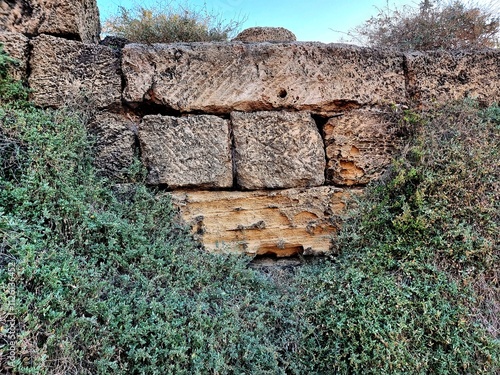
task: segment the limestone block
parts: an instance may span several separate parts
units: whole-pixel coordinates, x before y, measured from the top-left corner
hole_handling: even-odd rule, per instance
[[[414,52],[405,54],[408,76],[408,90],[412,99],[419,101],[423,105],[437,101],[442,102],[469,97],[476,97],[489,104],[500,101],[500,49],[486,49],[474,51],[454,51],[450,52],[438,51],[422,53]]]
[[[229,121],[216,116],[206,115],[184,117],[180,118],[156,115],[144,116],[138,132],[143,161],[149,171],[148,180],[149,184],[164,184],[171,188],[186,187],[221,188],[232,187],[233,181],[232,162],[229,132]]]
[[[191,226],[196,238],[202,242],[207,250],[219,252],[239,252],[254,255],[272,254],[282,257],[300,254],[309,255],[326,253],[330,251],[339,220],[339,216],[345,208],[345,200],[358,191],[349,191],[337,188],[324,186],[305,189],[242,192],[234,191],[177,191],[172,194],[173,202],[179,209],[183,220]]]
[[[36,104],[42,106],[59,107],[71,102],[81,100],[85,98],[93,105],[101,108],[120,103],[121,99],[121,80],[119,59],[110,47],[88,44],[44,35],[38,37],[32,41],[33,48],[30,62],[31,72],[28,83],[33,90],[32,98]]]
[[[89,131],[95,138],[95,165],[106,175],[116,177],[122,177],[126,169],[132,164],[135,151],[135,135],[140,120],[130,115],[122,114],[117,114],[104,112],[97,115],[89,125]]]
[[[391,162],[391,157],[397,148],[399,141],[394,126],[384,113],[371,110],[355,110],[338,117],[331,118],[323,128],[326,146],[327,166],[326,178],[328,183],[347,186],[351,185],[366,184],[372,180],[377,179]]]
[[[22,80],[26,79],[27,75],[27,64],[29,52],[29,39],[22,34],[18,33],[10,32],[0,32],[0,42],[3,46],[3,50],[11,57],[19,61],[15,66],[13,65],[8,68],[8,72],[14,79],[18,80]]]
[[[0,2],[0,31],[8,31],[21,33],[33,36],[41,34],[47,34],[60,36],[82,41],[88,43],[95,43],[99,42],[100,28],[99,12],[98,10],[96,0],[9,0]]]
[[[403,72],[403,55],[397,52],[335,44],[309,43],[231,43],[189,43],[144,45],[130,44],[123,48],[122,68],[127,82],[123,98],[131,104],[149,101],[183,112],[201,111],[214,114],[235,111],[261,111],[274,109],[305,110],[316,112],[333,112],[347,108],[382,102],[398,103],[405,100],[405,78]]]
[[[301,112],[258,112],[252,113],[232,112],[231,116],[235,148],[234,156],[235,160],[237,183],[243,189],[254,190],[268,188],[284,188],[318,186],[324,184],[325,158],[324,145],[316,125],[310,114]]]
[[[253,43],[260,42],[291,42],[296,41],[296,36],[290,31],[282,27],[252,27],[244,30],[235,37],[232,41],[253,42]]]

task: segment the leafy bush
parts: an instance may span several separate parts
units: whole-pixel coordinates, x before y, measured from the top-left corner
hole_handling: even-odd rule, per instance
[[[473,48],[498,47],[499,43],[500,19],[498,5],[479,5],[473,1],[453,0],[423,0],[418,8],[410,5],[392,9],[388,5],[380,9],[378,14],[348,33],[352,38],[370,46],[383,47],[394,47],[405,50],[423,50]]]
[[[105,33],[125,38],[131,42],[152,44],[153,43],[194,42],[217,41],[225,41],[236,35],[243,20],[236,20],[224,21],[216,14],[209,12],[206,7],[199,9],[187,5],[175,7],[171,2],[161,2],[155,7],[136,6],[132,11],[120,6],[118,14],[109,18],[105,21],[103,30]]]

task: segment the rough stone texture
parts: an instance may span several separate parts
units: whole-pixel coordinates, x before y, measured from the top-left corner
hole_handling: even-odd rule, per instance
[[[172,194],[174,203],[179,207],[182,218],[191,226],[194,234],[208,250],[215,251],[242,252],[254,255],[273,254],[281,257],[299,254],[309,255],[329,252],[332,245],[332,237],[335,233],[339,217],[345,207],[344,201],[357,191],[349,191],[332,187],[317,187],[306,189],[295,189],[272,191],[234,192],[222,191],[215,192],[201,191],[177,191]]]
[[[254,190],[268,188],[282,188],[318,186],[324,184],[325,155],[323,142],[316,125],[310,114],[306,113],[274,112],[259,112],[251,113],[231,112],[235,150],[234,156],[235,160],[237,183],[243,189]]]
[[[458,51],[448,52],[440,51],[423,53],[415,52],[405,54],[408,76],[408,90],[411,98],[418,101],[423,105],[437,101],[442,102],[471,96],[479,98],[483,102],[491,104],[500,100],[500,49],[487,49],[478,51]]]
[[[344,45],[313,43],[233,43],[156,44],[151,46],[130,44],[124,47],[122,65],[127,84],[123,99],[132,103],[151,101],[183,112],[202,111],[209,113],[228,113],[234,110],[243,111],[258,111],[274,109],[286,109],[307,110],[315,112],[333,112],[347,108],[382,102],[401,102],[405,100],[405,80],[403,72],[403,55],[395,52]]]
[[[83,97],[93,105],[100,108],[120,103],[121,97],[121,80],[119,59],[113,50],[105,46],[93,45],[44,35],[38,37],[32,41],[33,48],[30,62],[31,72],[28,83],[33,90],[32,98],[37,105],[43,106],[58,107],[76,101],[81,101]]]
[[[232,187],[233,180],[232,163],[229,134],[229,121],[210,115],[192,116],[180,118],[156,115],[144,117],[139,129],[139,139],[141,147],[143,160],[149,171],[148,180],[149,184],[166,184],[169,188],[188,187],[195,186],[201,188],[221,188]]]
[[[15,66],[10,66],[8,69],[9,74],[16,80],[25,80],[27,76],[27,65],[29,50],[29,39],[22,34],[18,33],[10,32],[0,32],[0,42],[3,46],[4,51],[8,53],[12,57],[18,60],[18,64]]]
[[[88,43],[95,43],[99,42],[100,28],[99,12],[95,0],[9,0],[0,2],[0,31],[8,31],[17,32],[33,36],[41,34],[49,34],[79,40]]]
[[[332,183],[338,185],[350,185],[365,184],[379,177],[390,163],[392,155],[397,148],[400,140],[397,136],[395,127],[383,112],[372,110],[355,110],[338,117],[331,118],[323,128],[326,147],[326,154],[328,163],[326,175],[327,183]]]
[[[296,41],[296,36],[290,31],[282,27],[253,27],[244,30],[235,37],[232,41],[253,42],[253,43],[260,42],[291,42]]]
[[[124,114],[116,114],[104,112],[97,115],[93,121],[89,124],[89,131],[95,138],[95,151],[96,155],[95,162],[96,166],[106,175],[120,178],[124,175],[124,171],[132,164],[135,150],[135,136],[139,122],[139,118]]]

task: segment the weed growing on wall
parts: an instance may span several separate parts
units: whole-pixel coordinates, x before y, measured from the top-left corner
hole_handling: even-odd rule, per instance
[[[313,326],[320,327],[309,340],[318,343],[316,357],[324,359],[314,370],[325,373],[394,374],[438,374],[495,373],[499,370],[499,336],[500,290],[498,270],[500,265],[500,168],[500,131],[497,106],[481,110],[473,101],[442,106],[426,113],[406,112],[401,121],[413,131],[414,138],[381,181],[369,188],[367,192],[351,210],[343,225],[339,239],[340,255],[331,261],[305,271],[303,277],[308,282],[304,302],[309,321]]]

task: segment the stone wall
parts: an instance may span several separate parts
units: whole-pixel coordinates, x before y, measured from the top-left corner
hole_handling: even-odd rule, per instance
[[[183,218],[208,250],[284,255],[328,253],[347,200],[360,193],[365,185],[382,174],[401,143],[387,108],[415,103],[424,106],[429,103],[473,96],[487,103],[498,102],[500,97],[500,50],[406,53],[345,45],[302,42],[273,42],[184,43],[149,45],[128,44],[122,50],[96,44],[96,27],[90,21],[74,20],[53,23],[83,25],[79,29],[56,32],[65,28],[56,26],[48,33],[41,22],[37,28],[28,28],[28,22],[14,21],[0,35],[0,43],[21,62],[12,73],[30,86],[34,102],[41,107],[57,107],[82,101],[93,106],[97,112],[88,130],[97,137],[97,165],[104,173],[120,178],[137,153],[148,170],[148,184],[159,186],[171,195]],[[86,6],[97,11],[92,1],[78,1],[73,7]],[[68,17],[78,17],[78,13],[68,11]]]

